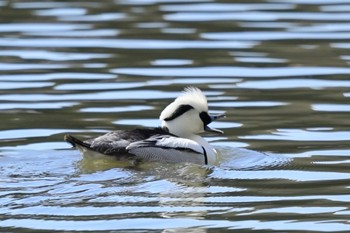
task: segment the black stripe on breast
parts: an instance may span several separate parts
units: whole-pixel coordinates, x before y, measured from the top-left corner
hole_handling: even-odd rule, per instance
[[[204,161],[205,165],[208,165],[208,160],[207,153],[204,147],[202,146],[204,158]]]
[[[175,119],[183,114],[188,111],[194,108],[190,105],[180,105],[170,116],[164,119],[166,121],[170,121]]]

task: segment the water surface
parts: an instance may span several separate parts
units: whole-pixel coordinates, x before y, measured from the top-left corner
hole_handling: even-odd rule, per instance
[[[350,0],[279,0],[251,1],[185,0],[23,1],[0,0],[0,120],[0,230],[8,232],[39,231],[60,232],[64,231],[95,232],[226,232],[232,230],[249,232],[350,232],[350,181],[349,78]],[[217,166],[143,164],[139,167],[133,167],[110,160],[93,160],[84,158],[63,141],[64,134],[70,133],[82,138],[95,137],[110,130],[159,125],[158,117],[161,110],[179,94],[184,87],[193,85],[201,88],[206,94],[212,112],[226,112],[227,117],[212,126],[225,131],[224,135],[207,135],[206,139],[212,143],[221,155]]]

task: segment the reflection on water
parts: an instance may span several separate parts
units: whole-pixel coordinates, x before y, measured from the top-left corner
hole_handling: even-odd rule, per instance
[[[350,0],[270,0],[262,1],[158,0],[52,1],[18,1],[0,0],[1,15],[0,24],[0,118],[2,123],[0,133],[0,230],[8,232],[46,230],[51,232],[74,231],[211,232],[225,232],[232,229],[250,232],[333,232],[350,232],[349,211],[350,163],[349,98]],[[227,118],[212,125],[224,131],[225,135],[205,137],[221,154],[217,167],[206,167],[188,164],[167,165],[145,164],[135,167],[110,159],[93,160],[83,157],[62,140],[64,134],[71,133],[83,138],[94,137],[114,129],[130,129],[135,127],[158,126],[159,113],[186,86],[198,86],[207,94],[211,112],[226,112]]]

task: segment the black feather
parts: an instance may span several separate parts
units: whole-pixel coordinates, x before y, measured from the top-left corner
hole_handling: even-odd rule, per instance
[[[126,148],[129,144],[135,142],[145,140],[155,135],[173,135],[160,128],[146,128],[142,129],[124,130],[119,130],[113,131],[98,137],[84,141],[82,141],[70,135],[65,135],[64,140],[70,143],[74,147],[78,145],[103,154],[108,155],[114,155],[118,156],[118,155],[127,153]]]
[[[169,121],[173,120],[190,110],[194,108],[190,105],[180,105],[170,116],[164,119],[164,121]]]
[[[67,133],[64,137],[64,140],[71,144],[74,147],[76,147],[76,145],[79,145],[83,147],[90,148],[91,144],[87,143],[88,142],[84,142],[68,134]]]
[[[205,127],[206,126],[210,123],[213,121],[212,120],[208,113],[203,111],[204,112],[202,112],[199,114],[200,118],[202,121]]]

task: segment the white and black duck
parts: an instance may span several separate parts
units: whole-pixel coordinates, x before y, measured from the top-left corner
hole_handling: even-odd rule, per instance
[[[207,99],[200,89],[193,87],[189,87],[184,90],[183,94],[178,97],[169,105],[163,110],[160,116],[161,123],[161,127],[155,128],[148,128],[128,130],[117,130],[98,137],[84,141],[82,141],[70,135],[65,135],[65,140],[81,151],[84,156],[113,156],[120,160],[128,160],[133,162],[152,161],[175,163],[187,162],[199,164],[214,164],[217,158],[217,152],[205,139],[198,135],[206,131],[218,133],[222,134],[223,132],[208,126],[212,121],[225,116],[222,114],[212,115],[208,113],[208,108]]]

